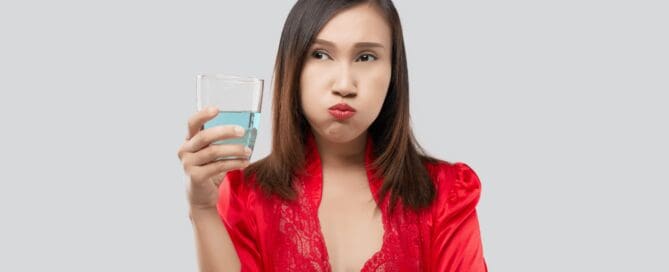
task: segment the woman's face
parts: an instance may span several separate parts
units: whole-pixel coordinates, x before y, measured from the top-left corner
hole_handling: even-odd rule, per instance
[[[379,114],[389,87],[391,75],[391,53],[392,45],[390,28],[378,10],[373,6],[362,4],[343,11],[334,16],[317,35],[316,40],[307,53],[300,79],[300,102],[312,130],[320,136],[331,142],[343,143],[351,141],[365,132]],[[356,111],[352,114],[347,111],[330,107],[344,102]]]

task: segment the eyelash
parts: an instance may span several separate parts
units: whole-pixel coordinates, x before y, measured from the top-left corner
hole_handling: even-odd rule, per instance
[[[320,58],[316,57],[316,54],[322,54],[329,57],[329,55],[322,50],[318,49],[316,50],[314,50],[311,54],[311,56],[317,59],[319,59]],[[375,59],[374,60],[378,60],[378,56],[377,58],[375,55],[368,53],[364,53],[358,57],[358,59],[363,56],[370,56]],[[374,61],[373,60],[369,60],[366,62],[372,61]],[[356,60],[357,62],[357,59]]]

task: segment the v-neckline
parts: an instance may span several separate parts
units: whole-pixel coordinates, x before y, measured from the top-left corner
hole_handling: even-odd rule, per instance
[[[313,192],[314,204],[312,217],[315,222],[317,231],[316,235],[324,254],[324,260],[330,272],[333,268],[329,260],[329,253],[322,230],[319,214],[319,210],[323,194],[323,170],[320,155],[313,134],[308,133],[306,146],[307,150],[307,160],[308,164],[306,170],[311,177],[313,189],[308,191]],[[370,136],[368,134],[365,149],[365,168],[369,184],[369,188],[375,201],[377,206],[381,212],[382,222],[383,227],[382,244],[380,248],[368,259],[364,263],[359,271],[365,271],[382,256],[384,249],[387,245],[387,241],[389,237],[388,225],[386,212],[377,194],[382,183],[382,179],[376,176],[376,170],[373,166],[374,159],[373,152],[373,144]]]

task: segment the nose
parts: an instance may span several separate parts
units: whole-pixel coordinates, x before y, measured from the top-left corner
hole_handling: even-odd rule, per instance
[[[344,65],[345,67],[341,68],[339,75],[336,79],[332,88],[332,93],[339,96],[345,97],[349,97],[354,98],[357,94],[357,89],[355,81],[348,66]]]

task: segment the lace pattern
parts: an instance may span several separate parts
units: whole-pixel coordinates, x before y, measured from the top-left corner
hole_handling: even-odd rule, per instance
[[[297,191],[301,195],[296,202],[275,201],[273,211],[268,215],[276,218],[271,218],[269,222],[277,222],[276,238],[277,248],[282,249],[271,253],[276,264],[277,271],[313,271],[326,272],[331,271],[324,239],[321,232],[317,214],[317,199],[306,190],[305,183],[296,183]],[[384,235],[381,249],[372,256],[362,267],[361,271],[389,272],[398,271],[419,271],[419,261],[417,249],[420,248],[419,218],[415,213],[404,211],[400,207],[394,215],[383,212]],[[380,209],[385,211],[388,204],[386,200]],[[415,245],[409,249],[400,247],[407,244]]]

